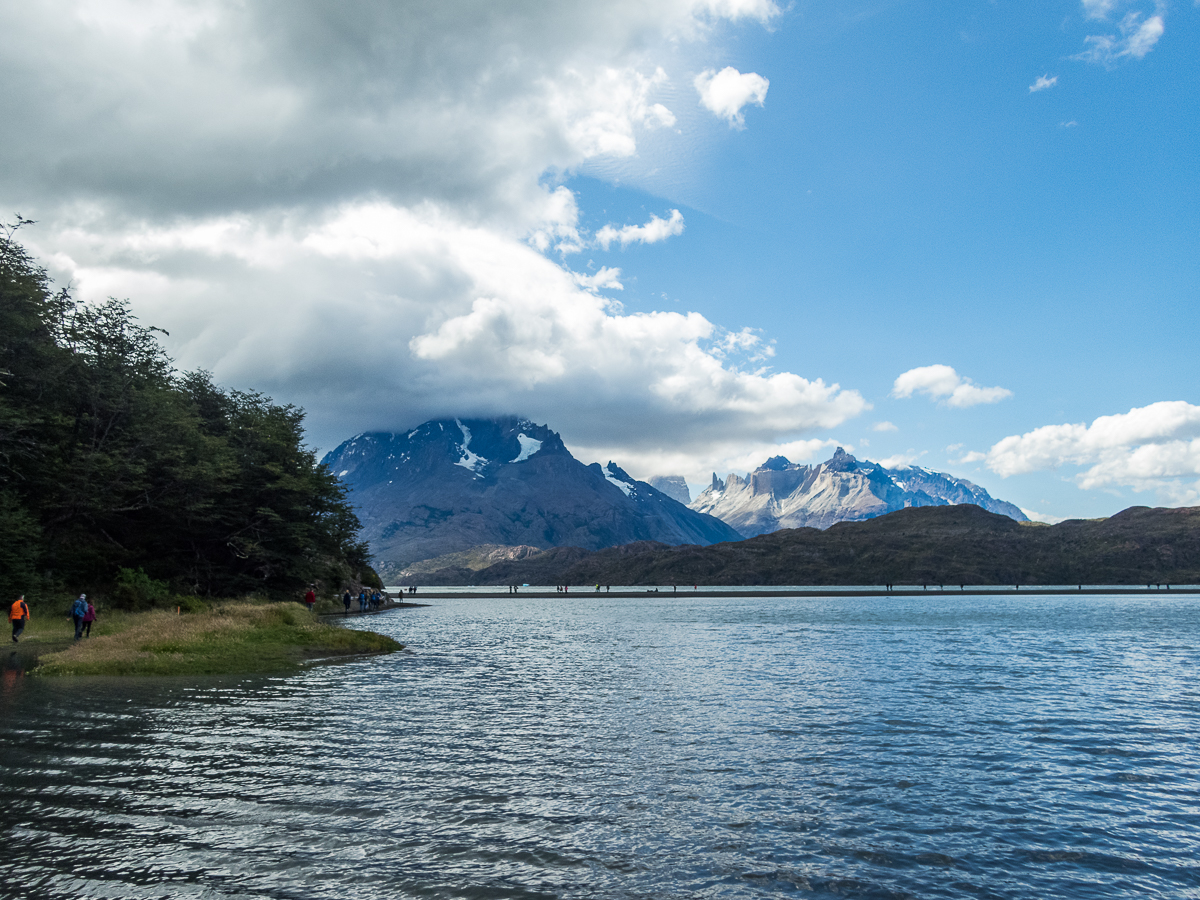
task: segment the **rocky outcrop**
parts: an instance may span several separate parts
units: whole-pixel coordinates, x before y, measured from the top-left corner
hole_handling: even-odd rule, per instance
[[[647,480],[650,485],[675,500],[686,505],[691,503],[690,491],[684,477],[680,475],[653,476]]]
[[[366,433],[347,440],[323,460],[348,487],[381,576],[392,576],[411,563],[487,545],[526,546],[542,549],[571,546],[594,550],[648,539],[671,545],[704,544],[741,539],[736,530],[710,515],[692,510],[644,482],[637,481],[613,463],[585,465],[571,455],[556,432],[521,418],[455,419],[428,422],[407,433]]]
[[[1028,519],[1015,505],[991,497],[986,490],[964,479],[918,467],[890,469],[868,461],[860,461],[839,447],[829,461],[812,466],[794,464],[783,457],[772,457],[744,479],[732,473],[722,481],[714,472],[712,484],[689,505],[691,509],[718,517],[748,538],[786,528],[812,527],[823,529],[841,521],[860,521],[905,508],[971,504],[1022,522]]]

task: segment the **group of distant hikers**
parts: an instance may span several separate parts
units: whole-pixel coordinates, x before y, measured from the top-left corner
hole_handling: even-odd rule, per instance
[[[91,626],[98,616],[94,606],[88,599],[86,594],[81,594],[72,604],[69,614],[74,623],[75,629],[74,639],[77,641],[84,637],[90,637]],[[17,643],[31,617],[29,606],[23,594],[11,605],[9,617],[12,628],[12,642]]]
[[[359,592],[358,597],[359,612],[366,612],[370,610],[379,610],[385,598],[378,590],[368,592],[364,589]],[[354,599],[351,591],[347,588],[342,596],[345,614],[349,614]]]

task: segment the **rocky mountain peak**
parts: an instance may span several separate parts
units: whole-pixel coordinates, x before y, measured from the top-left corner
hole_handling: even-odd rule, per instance
[[[837,447],[832,457],[827,461],[823,465],[826,471],[835,472],[851,472],[858,469],[858,461],[854,456],[848,453],[841,447]]]
[[[1016,506],[991,497],[985,490],[967,480],[910,465],[891,471],[876,463],[859,460],[839,446],[830,459],[816,466],[795,465],[779,455],[768,460],[745,479],[731,473],[723,482],[714,472],[713,485],[690,504],[690,508],[717,516],[747,537],[787,528],[809,527],[826,528],[841,521],[858,521],[909,507],[973,504],[1022,522],[1027,519]]]
[[[571,455],[556,432],[523,418],[512,416],[489,419],[454,418],[428,421],[405,433],[364,433],[346,441],[323,459],[351,490],[350,498],[363,524],[362,536],[367,540],[383,574],[396,573],[406,564],[484,545],[549,548],[571,546],[595,549],[641,540],[704,544],[739,539],[739,533],[719,520],[694,511],[646,483],[638,481],[615,463],[584,465]]]

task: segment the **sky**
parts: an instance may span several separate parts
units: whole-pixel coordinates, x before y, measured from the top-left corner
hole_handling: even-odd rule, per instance
[[[970,479],[1042,521],[1110,515],[1131,505],[1200,506],[1200,5],[1192,0],[1089,0],[933,3],[880,0],[614,0],[607,2],[220,0],[42,0],[0,5],[0,219],[33,218],[19,235],[57,280],[85,302],[127,298],[142,323],[167,330],[162,343],[181,369],[207,368],[219,383],[304,407],[311,445],[323,451],[362,431],[402,431],[431,418],[518,414],[554,428],[583,462],[613,460],[639,478],[680,473],[696,488],[780,454],[802,464],[826,460],[837,446],[886,465],[916,464]]]

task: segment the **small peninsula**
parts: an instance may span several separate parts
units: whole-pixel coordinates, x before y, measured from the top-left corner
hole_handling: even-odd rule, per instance
[[[14,657],[31,666],[30,674],[50,676],[79,675],[138,676],[271,674],[293,672],[309,661],[394,652],[404,646],[386,635],[323,623],[316,615],[294,604],[246,601],[221,602],[195,613],[160,609],[131,613],[111,612],[99,620],[94,636],[73,642],[60,619],[44,620],[27,632],[31,638],[12,650]]]

